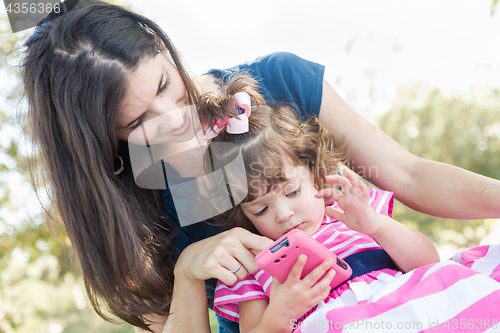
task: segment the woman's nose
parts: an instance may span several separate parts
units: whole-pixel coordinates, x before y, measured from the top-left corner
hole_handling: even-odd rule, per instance
[[[178,100],[173,100],[167,97],[163,98],[158,98],[155,102],[152,107],[152,112],[157,116],[165,115],[167,114],[171,115],[175,115],[176,111],[178,111],[184,108],[189,104],[187,98],[183,98]]]
[[[164,99],[155,104],[151,111],[151,119],[146,122],[144,128],[150,144],[155,143],[155,138],[160,138],[177,129],[181,128],[186,121],[186,115],[189,111],[189,107],[186,107],[184,100],[180,100],[176,102],[169,101],[169,100]]]

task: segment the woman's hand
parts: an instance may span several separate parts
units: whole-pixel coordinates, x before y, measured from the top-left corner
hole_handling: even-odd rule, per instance
[[[357,178],[350,170],[344,168],[343,175],[331,175],[326,177],[327,182],[339,184],[342,188],[342,192],[332,188],[320,190],[316,195],[317,199],[327,197],[331,198],[337,202],[342,210],[336,209],[332,207],[326,207],[326,214],[346,224],[349,228],[369,235],[373,237],[378,233],[381,227],[381,220],[377,218],[379,214],[369,205],[369,201],[370,197],[369,190],[365,183]]]
[[[191,280],[205,280],[211,278],[216,278],[228,285],[233,285],[238,280],[244,279],[247,275],[255,272],[258,268],[255,262],[255,255],[267,247],[271,245],[273,241],[265,237],[254,234],[244,229],[237,227],[214,236],[192,244],[185,249],[181,254],[175,267],[174,273],[176,276],[180,274]],[[229,271],[239,269],[234,274]],[[241,262],[241,269],[238,268]]]

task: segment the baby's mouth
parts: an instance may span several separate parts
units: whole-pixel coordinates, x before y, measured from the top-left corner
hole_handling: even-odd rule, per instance
[[[292,230],[297,229],[301,229],[301,226],[305,223],[303,222],[299,224],[286,231],[285,234],[291,231]]]

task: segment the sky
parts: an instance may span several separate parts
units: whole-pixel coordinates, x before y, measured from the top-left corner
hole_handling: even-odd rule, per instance
[[[278,51],[292,52],[306,59],[326,65],[325,78],[354,109],[372,121],[376,115],[388,110],[399,86],[417,81],[426,82],[440,88],[445,92],[470,90],[472,86],[481,87],[500,87],[500,13],[490,17],[490,0],[422,0],[418,1],[400,0],[352,0],[348,1],[330,0],[303,1],[291,0],[256,0],[249,2],[223,0],[201,1],[186,1],[130,0],[132,7],[156,22],[164,29],[183,56],[188,66],[195,75],[200,75],[212,68],[224,68],[254,59],[259,56]]]
[[[121,0],[135,10],[157,22],[171,38],[194,75],[200,75],[212,68],[226,68],[276,51],[287,51],[326,66],[325,78],[351,106],[355,110],[371,121],[378,115],[388,110],[399,86],[413,82],[425,82],[440,88],[445,92],[457,90],[466,92],[473,87],[500,87],[500,7],[494,16],[490,15],[491,0],[376,0],[315,0],[307,2],[300,0],[255,0],[248,2],[229,0]],[[0,14],[5,14],[5,8],[1,5]]]

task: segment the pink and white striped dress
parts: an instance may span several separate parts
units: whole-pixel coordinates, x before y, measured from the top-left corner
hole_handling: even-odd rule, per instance
[[[326,299],[302,316],[297,322],[290,325],[294,332],[448,332],[465,327],[467,332],[500,332],[500,294],[500,245],[478,247],[462,251],[454,256],[451,260],[418,268],[405,274],[392,269],[377,270],[354,278],[332,291]],[[238,302],[260,298],[269,300],[272,277],[260,270],[232,286],[228,286],[219,281],[215,292],[214,309],[219,315],[234,321],[239,322]],[[325,215],[322,225],[313,236],[341,258],[364,251],[382,248],[371,237],[348,228],[342,223]],[[370,205],[380,213],[392,215],[393,193],[384,191],[370,189],[371,194]]]

